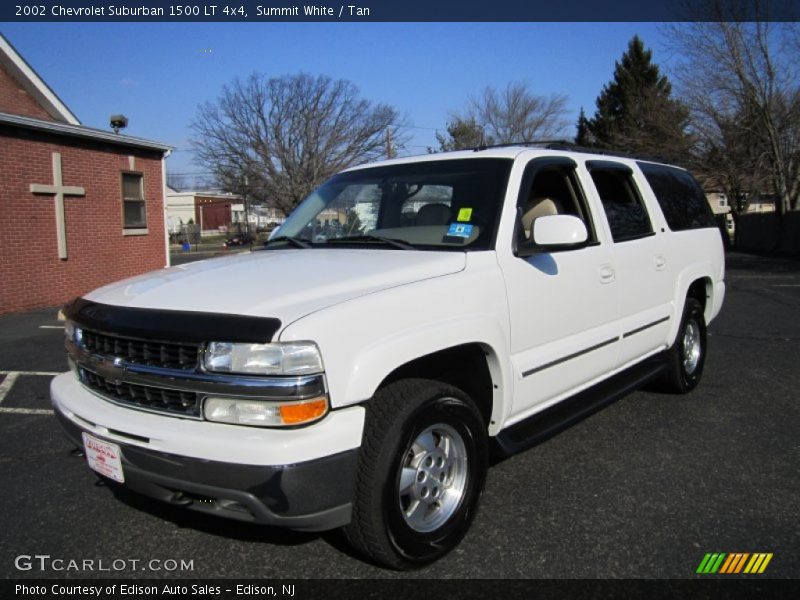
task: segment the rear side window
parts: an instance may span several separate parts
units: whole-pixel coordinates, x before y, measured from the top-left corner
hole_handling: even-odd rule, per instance
[[[716,227],[712,213],[705,196],[696,180],[686,171],[672,167],[639,162],[638,164],[654,193],[671,230],[675,231],[711,227]]]
[[[626,166],[604,161],[589,161],[587,165],[606,214],[614,242],[619,242],[636,239],[650,235],[654,232],[649,217],[631,175],[631,171]]]

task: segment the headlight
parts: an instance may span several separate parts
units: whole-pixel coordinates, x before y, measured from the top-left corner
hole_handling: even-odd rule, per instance
[[[205,400],[203,408],[205,419],[211,421],[241,425],[262,426],[266,427],[299,425],[318,420],[326,414],[328,409],[327,397],[323,396],[295,402],[277,402],[209,396]]]
[[[317,346],[312,342],[301,342],[258,344],[218,342],[210,342],[206,349],[204,359],[205,367],[208,371],[230,373],[260,375],[299,375],[314,374],[323,372],[322,360]]]

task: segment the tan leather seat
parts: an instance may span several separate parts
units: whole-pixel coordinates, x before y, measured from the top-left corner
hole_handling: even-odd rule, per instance
[[[420,208],[417,214],[415,222],[416,226],[447,225],[450,219],[450,207],[444,204],[438,203],[424,205]]]
[[[530,239],[532,224],[535,219],[542,216],[557,215],[563,213],[563,209],[559,201],[545,197],[534,197],[529,202],[522,216],[522,224],[527,238]]]

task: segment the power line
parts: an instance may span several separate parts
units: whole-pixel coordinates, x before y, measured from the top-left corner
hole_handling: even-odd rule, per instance
[[[176,172],[168,171],[168,175],[179,176],[186,176],[209,175],[214,175],[214,173],[212,172],[192,171],[194,172]]]
[[[430,127],[424,126],[408,125],[392,124],[392,126],[399,128],[416,129],[425,130],[438,131],[444,128],[442,127]]]

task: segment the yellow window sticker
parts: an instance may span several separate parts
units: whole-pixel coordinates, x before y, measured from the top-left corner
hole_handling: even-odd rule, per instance
[[[460,208],[457,218],[457,221],[462,222],[467,222],[471,220],[473,208]]]

